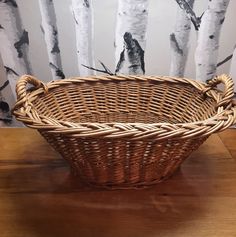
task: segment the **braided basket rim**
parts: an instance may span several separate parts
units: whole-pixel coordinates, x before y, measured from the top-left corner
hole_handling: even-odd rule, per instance
[[[184,139],[196,137],[205,137],[215,132],[221,131],[233,125],[236,121],[236,106],[233,102],[232,98],[234,94],[234,83],[230,77],[226,75],[222,75],[214,78],[208,84],[190,79],[184,78],[179,78],[167,76],[127,76],[123,75],[115,76],[72,77],[67,79],[51,81],[45,84],[32,76],[25,75],[20,78],[17,84],[16,89],[18,100],[12,112],[18,120],[23,122],[26,126],[40,130],[45,130],[50,133],[58,133],[66,135],[72,135],[76,137],[88,137],[108,139],[111,138],[125,138],[133,140],[148,139],[160,140],[172,138],[179,139]],[[116,122],[112,123],[75,123],[66,121],[58,120],[38,114],[33,105],[32,102],[40,96],[55,88],[63,86],[97,82],[105,83],[114,82],[120,82],[122,81],[148,82],[163,83],[170,83],[189,85],[198,90],[207,96],[213,98],[216,102],[216,114],[208,119],[194,122],[173,124],[164,122],[147,124],[148,123],[120,123]],[[223,92],[216,89],[215,86],[221,83],[225,83],[225,91]],[[36,87],[27,91],[26,86],[27,82],[32,84]]]

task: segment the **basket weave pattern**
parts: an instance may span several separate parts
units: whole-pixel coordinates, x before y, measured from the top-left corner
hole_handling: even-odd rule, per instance
[[[53,81],[45,84],[33,77],[25,75],[18,81],[16,90],[18,97],[14,112],[17,119],[23,122],[28,126],[37,129],[54,148],[69,162],[73,172],[86,182],[91,184],[116,187],[122,186],[127,187],[157,183],[171,175],[189,155],[192,151],[196,149],[214,132],[220,131],[232,125],[236,118],[236,110],[232,101],[233,93],[233,82],[226,74],[216,78],[206,84],[183,78],[160,77],[120,76],[94,77],[90,78],[72,78],[59,81]],[[214,88],[218,83],[224,83],[225,91],[221,92]],[[27,91],[26,87],[27,83],[34,84],[33,88]]]

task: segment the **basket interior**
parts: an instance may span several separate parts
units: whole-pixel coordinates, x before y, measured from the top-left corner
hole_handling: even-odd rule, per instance
[[[113,122],[128,123],[157,123],[161,122],[178,123],[185,123],[203,120],[211,117],[215,112],[215,102],[212,98],[205,96],[195,88],[189,85],[185,85],[172,83],[157,83],[146,81],[142,82],[130,81],[122,81],[118,82],[95,82],[67,85],[52,89],[46,94],[37,98],[33,103],[38,113],[59,120],[74,122],[79,122],[83,123],[88,122],[113,123]]]

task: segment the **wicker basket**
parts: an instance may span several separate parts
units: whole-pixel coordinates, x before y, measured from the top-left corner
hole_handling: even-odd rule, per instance
[[[232,79],[225,75],[217,77],[206,84],[183,78],[145,76],[100,76],[88,78],[75,78],[53,81],[45,84],[34,77],[24,74],[17,83],[16,90],[18,100],[14,109],[14,115],[27,126],[38,130],[41,134],[69,163],[74,173],[87,183],[100,186],[113,187],[132,187],[157,183],[170,176],[190,154],[194,150],[198,148],[212,133],[222,131],[236,122],[236,107],[232,100],[234,93]],[[225,87],[224,92],[217,90],[216,85],[222,82]],[[34,85],[30,89],[26,89],[28,83]]]

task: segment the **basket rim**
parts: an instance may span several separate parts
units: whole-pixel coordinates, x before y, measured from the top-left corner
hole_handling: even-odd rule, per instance
[[[231,78],[226,75],[222,75],[211,80],[208,84],[190,79],[184,78],[179,78],[167,76],[130,76],[123,75],[115,76],[72,77],[67,79],[51,81],[45,84],[32,76],[23,75],[17,83],[16,90],[18,98],[17,102],[12,112],[18,120],[23,122],[28,127],[46,131],[50,133],[59,133],[65,135],[70,135],[74,137],[89,138],[127,138],[133,140],[151,139],[158,140],[173,138],[183,139],[208,136],[213,133],[221,131],[233,125],[236,121],[236,105],[231,101],[234,94],[234,84]],[[215,115],[208,119],[187,123],[178,123],[174,124],[168,123],[120,123],[116,122],[112,123],[77,123],[58,120],[38,114],[34,108],[32,102],[39,96],[46,93],[50,90],[62,86],[80,83],[113,82],[120,82],[122,81],[135,81],[139,82],[143,81],[165,83],[172,83],[189,85],[215,100],[217,105],[217,111]],[[225,91],[223,92],[216,89],[215,86],[220,83],[225,83]],[[26,90],[26,83],[32,83],[35,87],[29,91]]]

